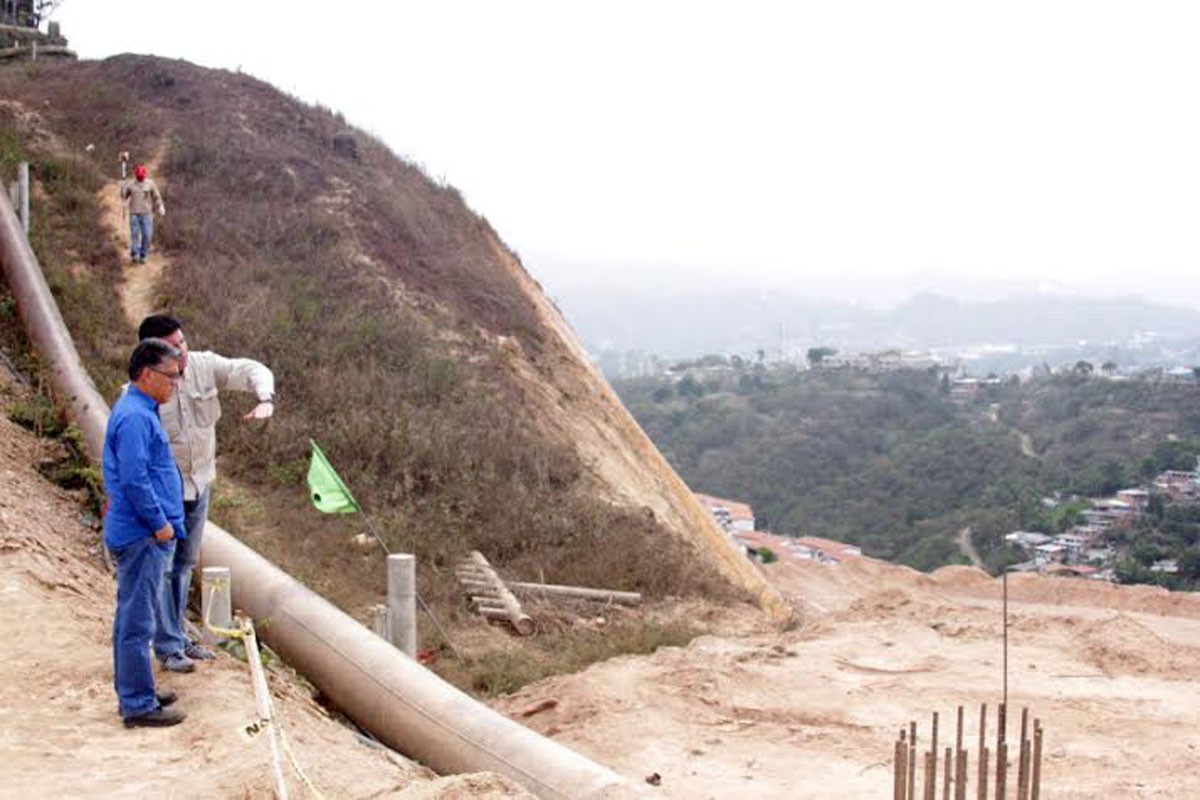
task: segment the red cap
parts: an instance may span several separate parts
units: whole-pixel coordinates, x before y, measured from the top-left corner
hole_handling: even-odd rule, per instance
[[[135,177],[139,180],[144,180],[147,175],[147,167],[143,164],[139,164],[135,166],[134,171]]]

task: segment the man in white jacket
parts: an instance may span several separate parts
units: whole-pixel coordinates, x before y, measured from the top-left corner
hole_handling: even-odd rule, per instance
[[[139,328],[139,339],[160,338],[180,351],[181,383],[173,398],[160,407],[161,419],[183,480],[186,545],[182,539],[163,582],[162,607],[153,649],[166,670],[178,672],[193,672],[195,659],[210,659],[214,657],[212,650],[189,639],[184,626],[186,605],[192,574],[198,561],[215,472],[216,439],[215,426],[221,414],[218,393],[223,390],[251,392],[258,398],[258,404],[242,418],[246,421],[268,419],[274,412],[274,376],[266,366],[252,359],[228,358],[209,351],[190,352],[180,321],[170,315],[151,315],[143,320]]]

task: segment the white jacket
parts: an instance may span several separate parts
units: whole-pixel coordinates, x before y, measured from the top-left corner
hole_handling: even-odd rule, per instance
[[[215,478],[216,437],[215,426],[222,413],[217,393],[221,390],[253,392],[261,402],[274,400],[274,378],[272,372],[264,365],[251,359],[225,357],[209,351],[197,351],[188,353],[187,368],[175,394],[169,402],[160,406],[161,420],[183,479],[185,500],[195,500]]]

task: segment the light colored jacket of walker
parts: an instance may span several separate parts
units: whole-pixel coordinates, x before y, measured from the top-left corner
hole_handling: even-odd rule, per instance
[[[177,391],[170,401],[160,406],[161,420],[183,479],[185,500],[195,500],[215,478],[216,442],[215,427],[222,414],[218,394],[221,389],[254,393],[260,402],[274,402],[274,377],[269,368],[256,360],[245,358],[227,358],[210,351],[193,351],[188,354],[186,370]]]
[[[127,203],[130,214],[151,214],[156,207],[159,216],[165,216],[165,206],[160,193],[152,178],[146,178],[143,182],[135,179],[124,181],[121,186],[121,198]]]

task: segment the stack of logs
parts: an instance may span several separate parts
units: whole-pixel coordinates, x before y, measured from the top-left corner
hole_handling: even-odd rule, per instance
[[[1033,719],[1032,739],[1030,735],[1028,709],[1022,709],[1020,744],[1017,756],[1016,800],[1039,800],[1043,741],[1043,729],[1039,719]],[[894,746],[893,800],[917,800],[917,725],[911,721],[907,729],[901,728]],[[955,748],[945,747],[944,754],[941,799],[967,800],[967,786],[969,778],[968,751],[963,746],[963,706],[957,708],[957,726]],[[994,799],[1003,800],[1008,796],[1008,755],[1006,708],[1002,702],[999,707],[995,754]],[[924,787],[920,797],[924,800],[937,800],[938,774],[938,715],[935,711],[932,717],[930,747],[923,752]],[[979,721],[976,800],[987,800],[989,795],[989,758],[993,754],[986,745],[986,704],[981,704]]]
[[[545,597],[566,597],[626,605],[638,605],[641,601],[641,594],[634,592],[625,592],[537,583],[506,582],[502,580],[484,556],[479,551],[473,551],[456,567],[456,577],[467,592],[471,602],[480,615],[488,619],[508,622],[519,635],[531,635],[536,628],[531,617],[524,612],[513,591]]]

